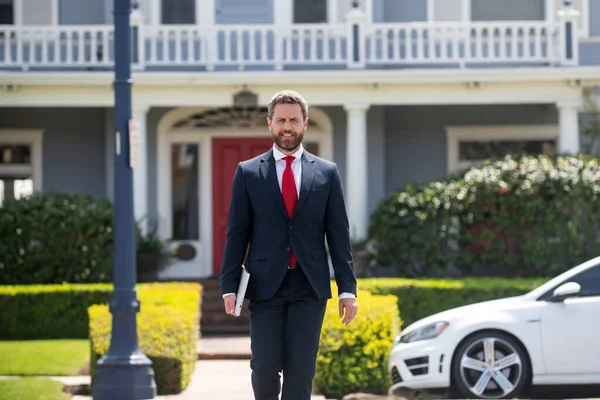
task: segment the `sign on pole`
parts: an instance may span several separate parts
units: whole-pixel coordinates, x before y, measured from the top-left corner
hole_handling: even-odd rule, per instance
[[[134,119],[129,119],[129,145],[130,149],[129,160],[130,168],[133,169],[139,164],[140,146],[141,146],[140,139],[140,134],[139,127],[137,123]]]

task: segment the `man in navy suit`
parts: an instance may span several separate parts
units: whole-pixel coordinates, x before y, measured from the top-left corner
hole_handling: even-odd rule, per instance
[[[226,240],[221,273],[221,287],[226,313],[233,315],[242,263],[251,275],[245,297],[250,300],[251,336],[251,380],[256,400],[277,400],[281,391],[283,400],[310,400],[320,336],[327,300],[332,297],[329,268],[325,244],[327,238],[339,294],[339,316],[346,327],[357,315],[356,286],[348,222],[341,180],[336,164],[310,154],[301,146],[308,122],[308,104],[297,92],[286,90],[274,95],[269,104],[267,123],[274,142],[273,147],[263,155],[238,163],[233,181]],[[280,374],[283,370],[283,388],[280,384]]]

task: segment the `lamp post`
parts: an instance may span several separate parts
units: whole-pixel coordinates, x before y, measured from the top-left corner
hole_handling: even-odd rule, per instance
[[[114,89],[115,97],[115,109],[114,125],[115,129],[114,202],[114,288],[109,307],[112,317],[112,332],[109,350],[97,363],[97,368],[92,385],[92,395],[95,400],[132,400],[151,399],[156,396],[156,387],[151,361],[140,351],[138,343],[136,315],[139,311],[140,305],[136,295],[136,251],[133,197],[133,175],[130,163],[130,141],[129,135],[131,112],[131,29],[130,24],[131,0],[114,0],[114,21],[115,71]]]

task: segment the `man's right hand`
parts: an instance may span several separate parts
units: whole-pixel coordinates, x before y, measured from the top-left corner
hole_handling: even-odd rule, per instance
[[[229,295],[224,297],[224,304],[226,313],[230,315],[236,316],[235,314],[236,296],[234,293],[233,295]]]

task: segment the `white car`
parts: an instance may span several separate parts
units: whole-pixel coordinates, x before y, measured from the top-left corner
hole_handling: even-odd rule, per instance
[[[600,383],[600,256],[573,268],[524,295],[474,304],[445,311],[420,320],[405,328],[395,340],[387,366],[393,382],[389,394],[418,398],[419,392],[442,388],[464,398],[515,398],[529,385],[568,385]]]

